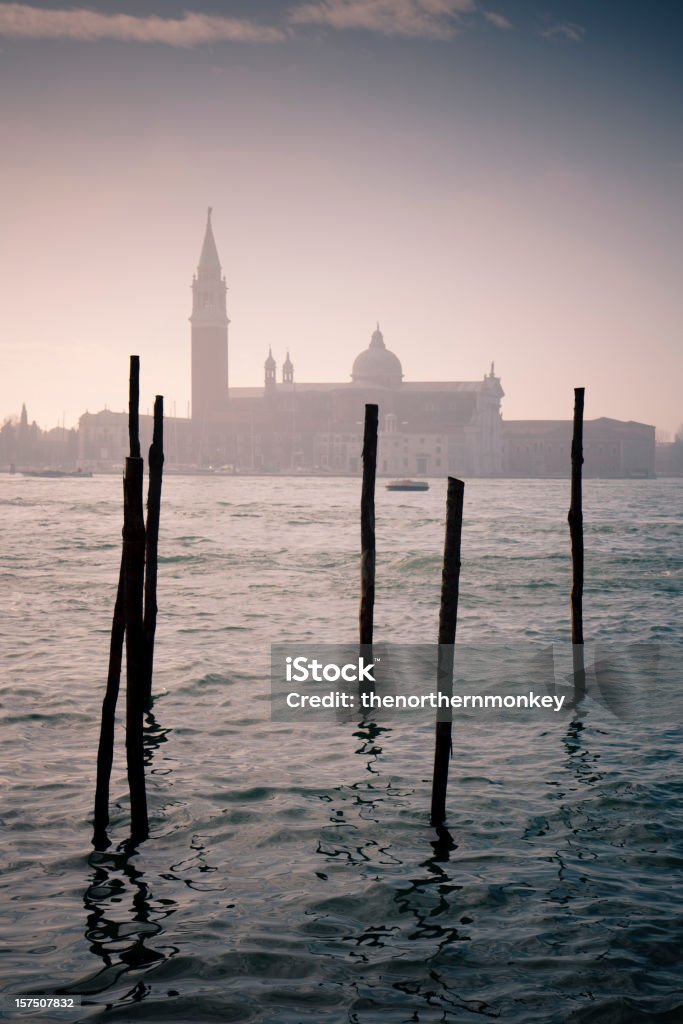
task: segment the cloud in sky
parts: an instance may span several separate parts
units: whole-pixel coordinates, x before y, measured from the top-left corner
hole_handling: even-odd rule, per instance
[[[174,47],[190,47],[204,43],[221,42],[265,43],[280,42],[286,35],[280,28],[260,24],[244,19],[187,12],[180,18],[145,17],[123,14],[108,14],[82,9],[47,9],[16,3],[0,3],[0,36],[29,39],[65,39],[81,41],[115,40],[148,43],[159,43]]]
[[[292,23],[302,25],[319,25],[337,29],[369,31],[389,36],[399,36],[438,39],[450,39],[458,30],[461,16],[475,11],[474,0],[317,0],[296,5],[290,12],[289,18]]]
[[[569,22],[562,22],[553,25],[542,31],[541,35],[550,39],[563,39],[567,41],[577,43],[582,41],[585,35],[585,29],[581,26],[575,23]]]
[[[90,42],[105,40],[161,44],[180,48],[220,42],[256,43],[276,43],[285,40],[291,30],[287,25],[265,24],[247,19],[187,11],[180,18],[106,13],[80,8],[49,9],[21,3],[5,3],[0,1],[0,37],[37,40],[56,39]],[[513,27],[507,17],[495,11],[478,10],[474,0],[306,0],[293,5],[285,17],[289,25],[326,27],[331,29],[365,31],[388,36],[442,40],[447,40],[474,22],[466,16],[479,14],[498,30]],[[580,40],[583,30],[578,26],[565,22],[542,33],[548,36],[564,36],[574,41]]]
[[[508,30],[512,28],[512,25],[508,18],[497,12],[484,10],[482,13],[485,19],[495,27],[504,30]]]

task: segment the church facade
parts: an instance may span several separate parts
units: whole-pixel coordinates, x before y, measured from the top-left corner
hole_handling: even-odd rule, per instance
[[[565,477],[569,476],[572,421],[503,420],[501,414],[502,387],[493,367],[477,381],[406,381],[399,357],[388,348],[378,323],[367,346],[354,358],[347,382],[299,382],[289,351],[279,368],[271,350],[265,359],[263,382],[255,387],[229,387],[229,321],[226,304],[226,288],[209,212],[198,266],[192,282],[191,341],[191,419],[166,418],[167,469],[236,472],[358,474],[361,470],[362,434],[365,403],[375,403],[379,406],[378,475],[394,477]],[[655,475],[655,426],[602,418],[584,422],[584,475],[609,478],[650,477]],[[79,418],[78,455],[80,465],[97,470],[118,468],[128,446],[127,414],[105,410]],[[143,448],[151,438],[151,418],[139,417]]]
[[[192,440],[195,459],[199,464],[230,467],[237,471],[358,473],[360,469],[364,404],[378,403],[380,422],[377,466],[379,475],[400,476],[427,475],[494,476],[502,473],[503,440],[500,404],[504,392],[493,368],[478,381],[405,381],[399,358],[388,348],[378,324],[367,347],[355,357],[348,382],[298,382],[289,351],[279,371],[271,350],[265,359],[263,385],[257,388],[229,387],[229,322],[226,306],[226,286],[213,233],[210,209],[199,262],[192,284],[191,345],[192,391]]]

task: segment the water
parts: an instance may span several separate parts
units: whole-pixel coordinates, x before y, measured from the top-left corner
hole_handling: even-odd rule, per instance
[[[683,940],[680,912],[683,824],[680,721],[673,712],[646,726],[620,721],[591,701],[572,717],[456,723],[449,801],[450,838],[438,839],[428,822],[433,726],[414,719],[324,725],[270,723],[267,673],[271,641],[355,640],[358,572],[358,481],[170,477],[164,483],[154,712],[146,723],[151,839],[126,853],[128,810],[121,724],[112,785],[112,848],[96,854],[90,846],[95,754],[120,551],[120,481],[102,476],[88,480],[3,479],[0,501],[2,568],[2,885],[5,1010],[16,993],[75,993],[83,1003],[75,1011],[22,1011],[43,1020],[418,1024],[491,1019],[522,1024],[672,1022],[683,1020],[679,953]],[[556,481],[473,481],[466,486],[459,639],[568,639],[567,485]],[[587,572],[586,637],[681,643],[683,614],[682,481],[589,482],[585,486]],[[378,494],[377,639],[425,643],[436,638],[446,482],[434,481],[428,494]]]

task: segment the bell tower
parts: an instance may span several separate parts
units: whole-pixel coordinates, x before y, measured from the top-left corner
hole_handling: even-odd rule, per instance
[[[266,392],[271,392],[275,389],[276,381],[276,362],[272,354],[272,348],[269,348],[269,353],[264,364],[264,384]]]
[[[214,419],[224,410],[228,396],[228,319],[226,309],[226,282],[223,276],[213,233],[211,220],[212,208],[209,206],[205,233],[198,267],[192,283],[191,349],[192,420],[196,422]]]
[[[294,378],[294,367],[291,360],[289,351],[287,351],[286,359],[282,367],[282,383],[293,384]]]

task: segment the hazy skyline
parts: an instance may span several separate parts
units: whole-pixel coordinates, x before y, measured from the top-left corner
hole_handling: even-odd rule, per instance
[[[81,412],[125,408],[129,353],[141,354],[143,411],[158,391],[185,416],[190,392],[190,283],[197,264],[209,204],[228,289],[230,384],[259,385],[269,345],[280,365],[289,349],[298,380],[348,380],[353,359],[367,345],[377,319],[408,379],[478,379],[494,359],[506,393],[505,418],[570,418],[575,384],[587,387],[586,415],[641,419],[671,433],[682,423],[681,262],[683,166],[680,52],[683,11],[677,3],[477,3],[470,0],[328,0],[296,3],[96,3],[70,10],[60,3],[0,4],[0,83],[4,123],[2,280],[5,288],[0,420],[26,406],[42,426],[75,425]]]

